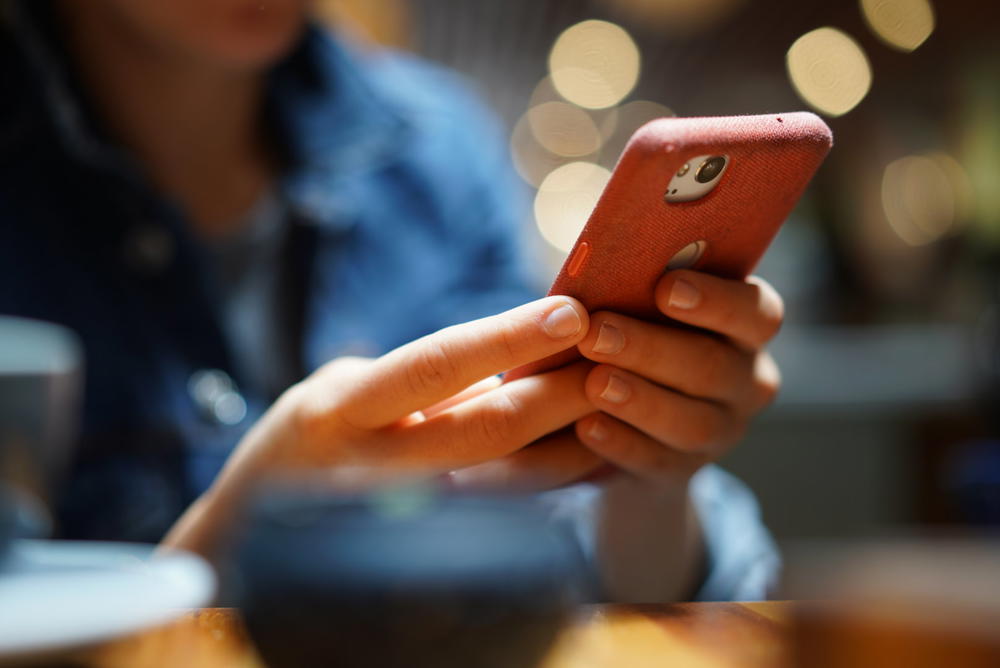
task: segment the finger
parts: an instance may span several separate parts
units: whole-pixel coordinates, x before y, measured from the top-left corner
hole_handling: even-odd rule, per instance
[[[750,401],[755,390],[754,381],[755,356],[719,338],[706,333],[650,323],[610,312],[599,312],[591,315],[591,326],[587,336],[577,345],[583,356],[596,362],[610,364],[633,372],[657,383],[695,397],[735,403]]]
[[[350,390],[342,406],[343,420],[360,429],[372,429],[390,424],[404,416],[444,400],[481,379],[544,357],[575,345],[586,333],[588,317],[584,308],[575,299],[559,296],[542,299],[497,315],[447,328],[403,346],[374,361],[361,381]]]
[[[656,385],[632,373],[605,365],[599,365],[592,370],[586,380],[585,391],[594,406],[632,426],[659,442],[684,452],[707,454],[714,457],[720,455],[725,447],[737,441],[742,435],[744,422],[730,411],[716,403],[689,397]]]
[[[422,411],[424,417],[431,417],[467,400],[485,393],[501,385],[503,381],[499,376],[491,376],[470,386],[457,394],[434,405]]]
[[[592,363],[582,361],[558,370],[513,381],[453,407],[421,423],[387,434],[391,437],[370,447],[371,454],[378,460],[391,461],[400,466],[433,469],[444,471],[459,469],[507,455],[549,434],[569,425],[594,409],[584,393],[584,383]]]
[[[581,444],[572,431],[562,430],[506,457],[452,472],[450,476],[453,487],[462,490],[493,491],[539,491],[564,486],[587,476],[603,466],[603,460]]]
[[[581,443],[597,455],[624,471],[641,479],[661,481],[669,479],[686,479],[707,461],[706,457],[684,453],[666,446],[631,426],[603,413],[596,413],[577,421],[575,431]]]
[[[763,279],[752,277],[746,281],[730,280],[688,270],[669,271],[657,284],[654,293],[658,308],[670,318],[724,335],[745,348],[758,349],[775,336],[781,325],[784,312],[783,302],[777,292]]]
[[[745,407],[747,415],[756,414],[774,401],[781,387],[781,373],[777,364],[768,352],[764,351],[755,356],[753,376],[753,385],[750,403]]]

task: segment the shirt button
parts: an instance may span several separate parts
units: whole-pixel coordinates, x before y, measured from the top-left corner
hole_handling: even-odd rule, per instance
[[[231,377],[223,371],[216,369],[196,371],[188,380],[188,392],[202,416],[211,421],[227,426],[236,425],[244,419],[247,413],[247,405]]]
[[[135,227],[126,236],[123,246],[123,253],[126,264],[134,270],[146,274],[153,275],[161,272],[169,266],[173,259],[175,251],[175,242],[170,232],[161,226],[147,224]]]

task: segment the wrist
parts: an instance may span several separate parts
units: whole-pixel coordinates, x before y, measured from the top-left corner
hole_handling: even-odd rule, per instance
[[[660,602],[685,599],[695,590],[704,572],[704,551],[700,524],[690,496],[690,476],[679,476],[668,483],[661,477],[654,482],[621,475],[603,487],[596,542],[597,556],[606,596],[611,600],[622,602]]]

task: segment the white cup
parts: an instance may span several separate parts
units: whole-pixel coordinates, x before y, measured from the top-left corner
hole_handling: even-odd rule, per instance
[[[49,510],[52,496],[66,463],[79,416],[82,374],[82,349],[77,337],[68,329],[51,323],[14,317],[0,316],[0,556],[9,540],[18,537],[40,537],[51,529]]]

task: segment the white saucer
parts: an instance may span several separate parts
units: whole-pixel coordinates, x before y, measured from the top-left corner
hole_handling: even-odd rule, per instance
[[[155,546],[115,543],[19,540],[12,544],[0,569],[0,659],[80,646],[106,640],[166,622],[209,602],[215,590],[215,574],[203,559],[178,551],[154,554]]]

